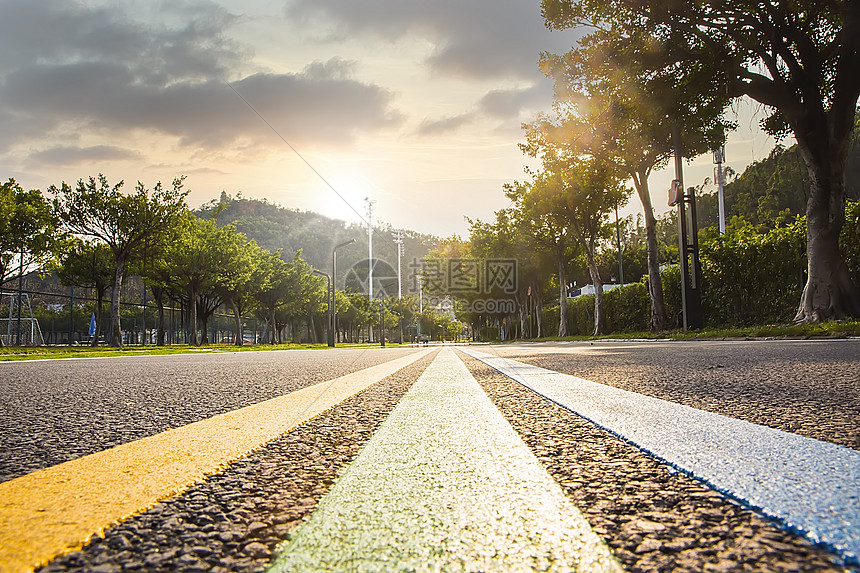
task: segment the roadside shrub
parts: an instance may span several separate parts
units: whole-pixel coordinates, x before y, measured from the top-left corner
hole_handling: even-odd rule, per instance
[[[846,206],[845,220],[840,238],[840,245],[843,258],[846,262],[850,274],[854,284],[860,287],[860,202],[849,202]]]
[[[730,235],[725,235],[704,242],[700,249],[703,278],[703,306],[706,323],[711,326],[746,326],[790,321],[796,311],[804,283],[806,230],[805,221],[800,219],[789,226],[760,233],[751,227],[745,227]]]
[[[604,293],[604,301],[606,312],[608,332],[635,332],[648,331],[650,327],[650,299],[646,282],[638,282],[615,288]]]

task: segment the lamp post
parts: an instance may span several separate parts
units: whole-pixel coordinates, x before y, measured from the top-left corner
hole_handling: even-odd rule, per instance
[[[313,273],[327,278],[328,282],[327,291],[327,300],[329,308],[329,316],[331,316],[334,301],[333,298],[332,277],[326,273],[315,269],[313,269]],[[333,341],[333,331],[332,329],[333,325],[331,320],[329,320],[329,326],[327,330],[327,340],[330,347],[334,346]]]
[[[349,245],[355,242],[354,238],[337,245],[333,248],[332,255],[332,277],[330,297],[330,334],[328,342],[329,347],[335,347],[336,318],[335,295],[335,288],[337,260],[336,255],[339,248]]]

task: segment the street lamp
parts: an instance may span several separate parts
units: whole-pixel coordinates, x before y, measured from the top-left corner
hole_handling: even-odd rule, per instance
[[[330,293],[333,292],[332,285],[332,277],[326,273],[315,269],[313,269],[313,273],[321,276],[325,276],[328,280],[327,295],[327,300],[329,307],[329,314],[330,316],[332,311],[333,305],[333,296],[330,296]],[[329,346],[334,346],[333,341],[333,337],[332,324],[330,320],[329,328],[327,330],[327,340]]]
[[[329,347],[335,347],[336,318],[335,295],[336,268],[337,264],[336,254],[338,249],[356,242],[354,238],[334,246],[332,253],[332,280],[330,298],[330,331],[328,343]]]

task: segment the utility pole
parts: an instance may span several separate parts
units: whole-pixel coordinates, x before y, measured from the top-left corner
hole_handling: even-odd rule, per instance
[[[723,164],[725,161],[725,147],[723,146],[720,150],[714,151],[714,162],[716,165],[715,178],[718,189],[719,230],[721,235],[725,235],[725,219],[724,196],[724,176],[725,174]]]
[[[401,266],[401,256],[403,249],[404,240],[402,231],[399,230],[392,233],[394,238],[394,242],[397,246],[397,266],[398,288],[398,302],[402,297]]]
[[[372,219],[373,207],[376,202],[368,197],[366,197],[365,200],[367,204],[368,237],[368,298],[372,303],[373,297],[373,257],[372,238],[373,234]]]
[[[423,312],[423,297],[422,280],[422,276],[417,274],[417,280],[419,292],[419,316],[416,322],[416,336],[420,337],[421,331],[421,321],[420,316]]]
[[[675,178],[669,191],[669,206],[678,206],[679,246],[683,327],[685,331],[689,329],[701,329],[704,324],[702,301],[701,266],[699,260],[698,235],[696,216],[696,202],[695,193],[692,187],[688,192],[684,190],[683,175],[682,144],[680,130],[676,128],[673,134],[675,165]]]
[[[623,264],[622,248],[621,241],[621,236],[619,222],[618,205],[617,203],[615,207],[616,221],[616,233],[618,253],[619,281],[622,286],[624,285]]]

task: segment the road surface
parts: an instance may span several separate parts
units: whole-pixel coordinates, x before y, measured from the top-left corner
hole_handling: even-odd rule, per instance
[[[571,570],[636,571],[677,570],[846,571],[857,567],[860,548],[860,457],[858,438],[860,341],[629,342],[486,345],[422,349],[351,349],[0,363],[0,571],[140,570],[249,571],[271,566],[276,570]]]

